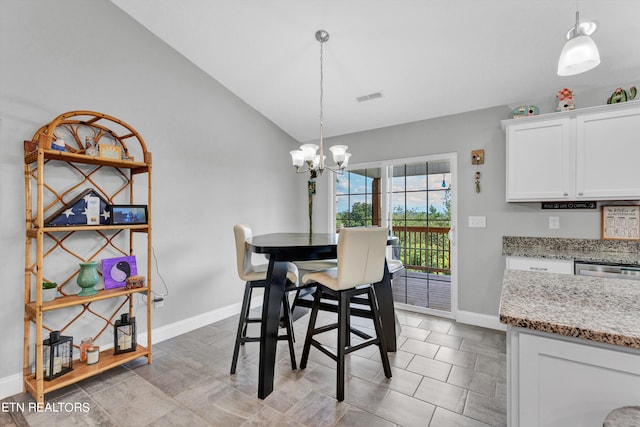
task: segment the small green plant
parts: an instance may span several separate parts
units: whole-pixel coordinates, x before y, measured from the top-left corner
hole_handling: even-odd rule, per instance
[[[50,289],[58,287],[56,282],[43,282],[42,284],[42,288],[45,289]]]

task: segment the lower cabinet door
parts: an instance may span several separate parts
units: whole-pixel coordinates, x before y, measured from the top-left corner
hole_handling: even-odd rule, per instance
[[[518,343],[518,379],[515,383],[518,390],[511,390],[510,398],[516,398],[516,402],[511,401],[511,409],[517,401],[518,417],[511,417],[512,425],[521,427],[536,426],[554,427],[579,426],[602,426],[604,419],[611,410],[619,407],[640,404],[640,350],[628,352],[623,346],[618,350],[613,346],[597,346],[559,339],[519,332]]]

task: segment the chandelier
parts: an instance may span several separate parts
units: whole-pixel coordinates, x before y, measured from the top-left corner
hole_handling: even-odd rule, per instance
[[[296,169],[296,173],[304,173],[309,172],[312,178],[322,174],[325,168],[341,174],[347,166],[351,153],[347,153],[348,146],[342,145],[336,145],[329,148],[333,156],[334,166],[329,166],[325,164],[325,159],[323,143],[323,127],[324,123],[323,108],[323,44],[329,40],[329,33],[324,30],[319,30],[315,33],[315,37],[320,43],[320,131],[319,146],[315,144],[302,144],[299,150],[290,151],[293,165]]]

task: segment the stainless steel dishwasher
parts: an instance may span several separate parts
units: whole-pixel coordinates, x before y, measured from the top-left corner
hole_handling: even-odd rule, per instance
[[[633,280],[640,280],[640,265],[624,265],[608,264],[579,262],[575,262],[575,275],[599,277],[615,278]]]

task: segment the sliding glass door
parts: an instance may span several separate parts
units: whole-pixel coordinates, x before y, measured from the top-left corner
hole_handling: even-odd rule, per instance
[[[452,302],[452,244],[450,240],[450,233],[452,226],[452,182],[455,178],[452,169],[452,156],[407,159],[366,167],[355,166],[335,180],[335,225],[337,230],[344,227],[377,226],[389,227],[400,240],[399,246],[390,251],[389,255],[402,261],[405,267],[404,272],[393,279],[394,302],[418,308],[451,312]]]

